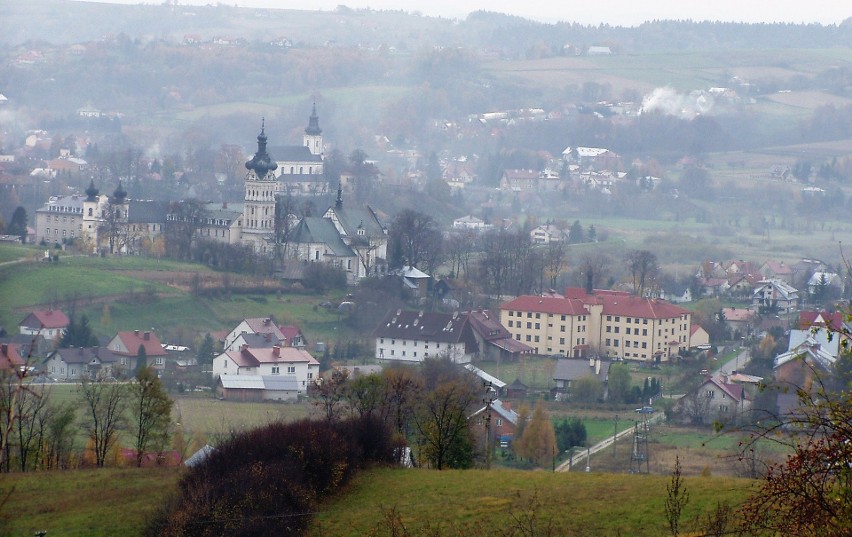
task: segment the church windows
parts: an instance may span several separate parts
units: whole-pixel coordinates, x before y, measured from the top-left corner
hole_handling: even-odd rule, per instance
[[[91,217],[93,216],[93,210],[94,209],[90,208],[88,210],[88,216]]]

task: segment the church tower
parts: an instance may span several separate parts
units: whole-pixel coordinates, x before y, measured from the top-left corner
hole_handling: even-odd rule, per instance
[[[321,156],[323,153],[323,145],[322,130],[319,126],[319,120],[316,109],[316,102],[313,105],[312,113],[309,119],[309,123],[305,130],[305,133],[303,137],[303,145],[307,147],[310,150],[311,154]]]
[[[245,182],[245,198],[242,222],[241,239],[244,244],[251,245],[257,253],[272,253],[274,249],[275,217],[275,193],[277,183],[273,172],[277,169],[278,164],[270,158],[267,152],[267,137],[265,133],[265,122],[262,122],[261,132],[257,138],[257,151],[254,155],[245,165],[248,170]]]

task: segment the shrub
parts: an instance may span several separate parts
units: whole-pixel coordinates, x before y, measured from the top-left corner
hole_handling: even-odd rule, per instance
[[[332,493],[350,478],[357,469],[373,463],[389,463],[394,459],[390,435],[382,423],[372,417],[333,423],[305,420],[288,424],[275,423],[234,436],[216,449],[205,461],[190,470],[180,483],[178,494],[167,503],[146,529],[146,535],[174,536],[183,535],[212,535],[253,536],[302,535],[309,525],[310,517],[320,499]]]

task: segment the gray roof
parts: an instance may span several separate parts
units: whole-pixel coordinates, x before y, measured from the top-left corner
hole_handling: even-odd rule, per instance
[[[560,359],[557,362],[553,375],[554,380],[574,380],[588,376],[595,376],[595,368],[590,366],[588,359]],[[603,381],[607,378],[609,369],[611,362],[607,361],[600,361],[600,372],[597,376]]]
[[[357,236],[357,232],[359,228],[363,228],[366,236],[370,237],[384,235],[384,227],[373,210],[368,205],[365,209],[357,208],[344,207],[333,207],[328,210],[327,213],[333,212],[337,218],[344,230],[346,235],[352,237]]]
[[[339,235],[332,221],[328,219],[319,217],[305,217],[297,225],[290,234],[289,242],[294,243],[318,243],[325,244],[334,256],[341,257],[354,257],[355,254],[350,247],[345,244]]]
[[[88,364],[94,361],[102,363],[111,363],[120,361],[120,357],[105,347],[88,347],[84,348],[61,348],[50,354],[47,359],[51,359],[57,355],[67,364]]]
[[[184,465],[188,467],[193,467],[199,464],[208,458],[208,457],[216,449],[208,444],[204,444],[206,445],[197,451],[184,462]]]
[[[412,340],[456,343],[473,341],[473,333],[466,314],[391,310],[373,332],[373,337],[386,337]]]
[[[280,376],[274,375],[223,375],[219,377],[219,381],[224,388],[231,389],[257,389],[281,391],[299,391],[298,381],[295,376],[291,375]]]
[[[128,223],[165,223],[167,215],[169,211],[169,201],[130,200],[128,212]]]
[[[290,162],[322,162],[322,157],[319,155],[314,155],[307,146],[302,146],[298,145],[294,146],[284,146],[268,147],[269,154],[274,155],[274,159],[280,166]]]

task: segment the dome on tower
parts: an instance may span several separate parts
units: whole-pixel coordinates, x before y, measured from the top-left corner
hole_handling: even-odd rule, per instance
[[[100,191],[95,187],[92,179],[89,186],[85,191],[87,197],[86,201],[95,201]]]
[[[120,179],[118,185],[116,189],[113,193],[113,203],[119,204],[124,203],[127,193],[123,187]]]
[[[278,165],[268,154],[266,149],[267,143],[267,137],[265,134],[265,121],[263,121],[261,131],[257,138],[258,147],[257,151],[251,159],[245,163],[246,168],[255,172],[258,179],[263,179],[269,172],[277,169]]]

